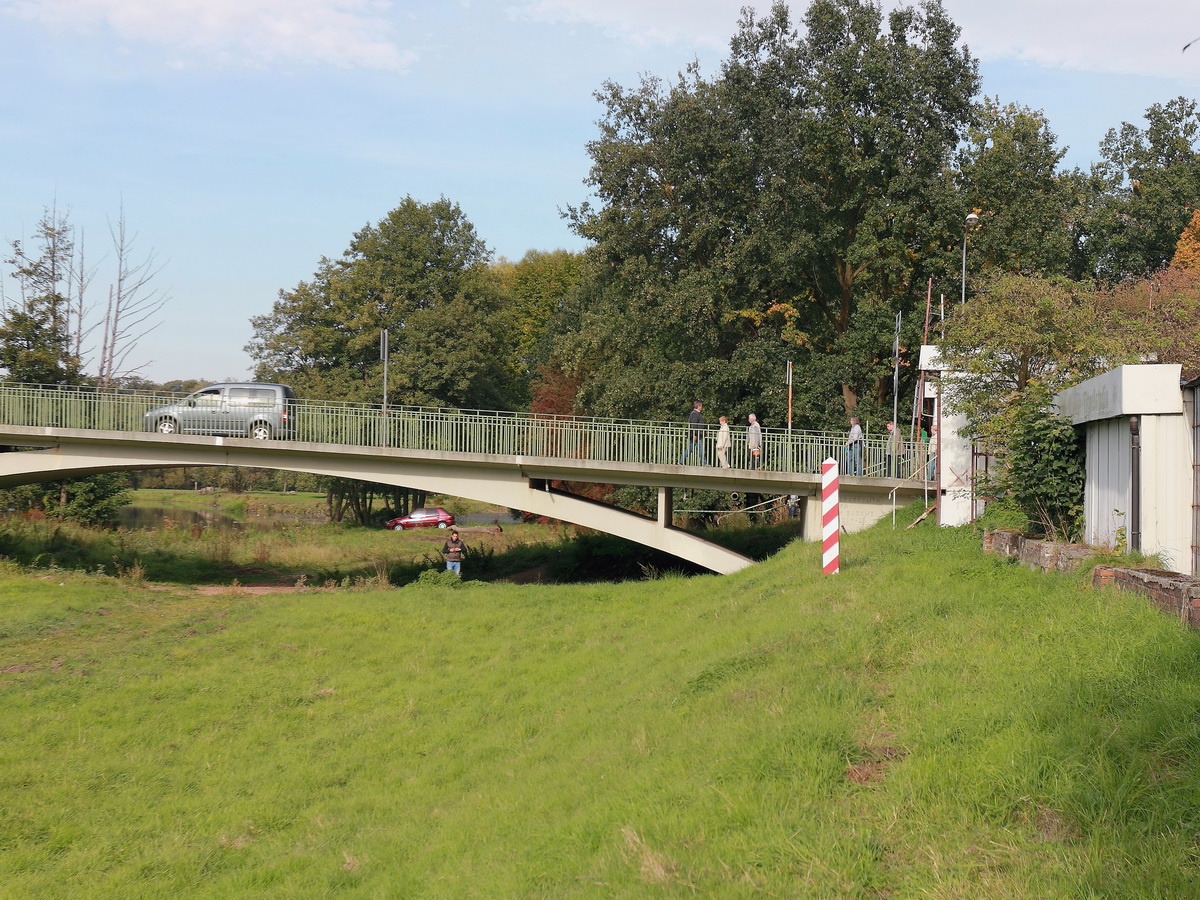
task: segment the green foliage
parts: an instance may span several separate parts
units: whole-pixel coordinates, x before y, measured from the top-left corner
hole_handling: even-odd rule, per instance
[[[527,395],[517,376],[510,349],[510,321],[503,316],[499,278],[487,265],[490,254],[459,207],[445,199],[425,205],[409,197],[379,222],[358,231],[339,260],[324,259],[312,280],[280,294],[271,314],[252,318],[255,335],[246,350],[257,361],[256,378],[290,382],[301,397],[382,403],[383,367],[380,348],[381,332],[387,328],[390,342],[389,401],[396,404],[513,409]]]
[[[960,222],[967,211],[976,210],[981,224],[970,234],[969,261],[971,270],[997,269],[1028,274],[1066,275],[1073,247],[1071,228],[1075,206],[1079,203],[1077,178],[1059,172],[1058,166],[1067,149],[1060,147],[1043,113],[1014,104],[1001,106],[996,99],[988,99],[979,107],[977,123],[971,128],[968,141],[957,154],[958,177],[963,186]]]
[[[1070,542],[1077,541],[1082,537],[1084,486],[1086,472],[1083,441],[1068,419],[1039,411],[1024,413],[1018,423],[1003,460],[1005,466],[1002,483],[1008,494],[1038,530],[1052,539]]]
[[[20,513],[37,513],[58,520],[93,526],[114,526],[118,520],[119,510],[132,500],[127,473],[105,473],[62,481],[36,483],[0,491],[0,508]]]
[[[514,343],[510,351],[516,364],[527,377],[549,363],[552,350],[552,335],[556,319],[563,315],[568,305],[568,298],[577,290],[582,264],[582,254],[559,249],[548,253],[530,249],[518,263],[503,262],[495,267],[501,278],[506,296],[505,316],[510,319]],[[571,321],[557,326],[573,328],[578,322]]]
[[[1098,278],[1112,283],[1153,274],[1171,261],[1181,232],[1189,223],[1200,188],[1200,117],[1195,99],[1180,96],[1164,105],[1154,104],[1146,110],[1144,130],[1128,122],[1109,131],[1101,145],[1102,161],[1092,172],[1100,195],[1093,209],[1076,223],[1087,266]]]
[[[927,215],[929,193],[940,193],[950,155],[974,112],[970,101],[978,83],[975,60],[957,44],[958,30],[938,4],[896,10],[886,18],[875,4],[853,0],[816,0],[805,15],[803,39],[794,30],[786,5],[778,2],[760,19],[747,9],[719,76],[705,80],[694,66],[669,87],[649,76],[632,90],[610,83],[597,95],[606,108],[599,137],[588,146],[593,162],[589,180],[601,202],[570,210],[576,233],[592,241],[578,299],[581,327],[559,342],[564,363],[581,381],[582,407],[600,414],[676,418],[693,396],[736,418],[753,411],[769,423],[783,424],[788,404],[780,373],[791,359],[807,384],[834,385],[842,407],[833,411],[830,395],[817,393],[797,410],[799,427],[838,425],[865,394],[880,399],[890,388],[891,337],[896,312],[911,312],[922,302],[912,287],[924,281],[925,250],[942,231]]]
[[[424,586],[430,586],[458,588],[464,584],[462,577],[458,573],[444,569],[431,568],[422,571],[413,584]]]
[[[948,407],[967,416],[972,437],[992,452],[1003,452],[1020,416],[1045,408],[1057,392],[1133,357],[1133,341],[1118,329],[1109,308],[1086,286],[1060,279],[997,272],[964,304],[956,304],[947,319],[939,350],[942,360],[953,375],[943,378],[942,389]]]

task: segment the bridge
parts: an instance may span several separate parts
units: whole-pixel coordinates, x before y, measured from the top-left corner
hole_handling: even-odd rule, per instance
[[[690,561],[718,573],[731,573],[753,561],[673,525],[675,489],[700,489],[770,495],[797,494],[802,500],[805,539],[820,539],[820,467],[823,459],[841,457],[845,438],[841,434],[763,429],[763,468],[749,469],[745,448],[745,428],[734,428],[733,468],[678,463],[689,437],[686,424],[539,414],[310,401],[295,402],[292,440],[268,440],[201,434],[158,434],[144,418],[149,409],[180,399],[180,395],[138,391],[103,391],[90,387],[0,384],[0,444],[28,449],[0,455],[0,487],[113,471],[190,466],[248,466],[349,478],[474,499],[614,534]],[[900,478],[881,478],[885,461],[883,440],[866,441],[864,477],[841,477],[842,524],[849,532],[876,522],[891,508],[933,489],[921,476],[922,446],[907,444],[908,471]],[[657,488],[657,516],[651,517],[581,497],[555,487],[554,482],[636,485]],[[706,460],[714,462],[716,430],[703,437]]]

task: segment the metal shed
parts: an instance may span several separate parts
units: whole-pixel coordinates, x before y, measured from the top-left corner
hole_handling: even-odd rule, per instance
[[[1055,401],[1059,412],[1084,429],[1086,438],[1085,541],[1095,546],[1123,547],[1161,556],[1168,568],[1189,574],[1198,574],[1194,514],[1196,484],[1193,472],[1195,453],[1194,405],[1193,392],[1181,387],[1181,366],[1155,364],[1122,366],[1059,393]]]

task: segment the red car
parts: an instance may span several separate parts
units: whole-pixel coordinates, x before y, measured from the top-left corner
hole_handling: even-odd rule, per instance
[[[419,527],[433,527],[446,528],[455,524],[454,515],[439,506],[435,508],[424,508],[413,510],[407,515],[389,520],[384,527],[394,530],[401,530]]]

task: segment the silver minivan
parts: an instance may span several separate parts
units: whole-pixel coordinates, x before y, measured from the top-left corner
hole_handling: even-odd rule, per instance
[[[200,389],[175,403],[154,408],[144,414],[144,430],[167,434],[195,434],[246,437],[264,440],[275,438],[292,439],[295,434],[295,397],[290,386],[271,383],[221,383]]]

